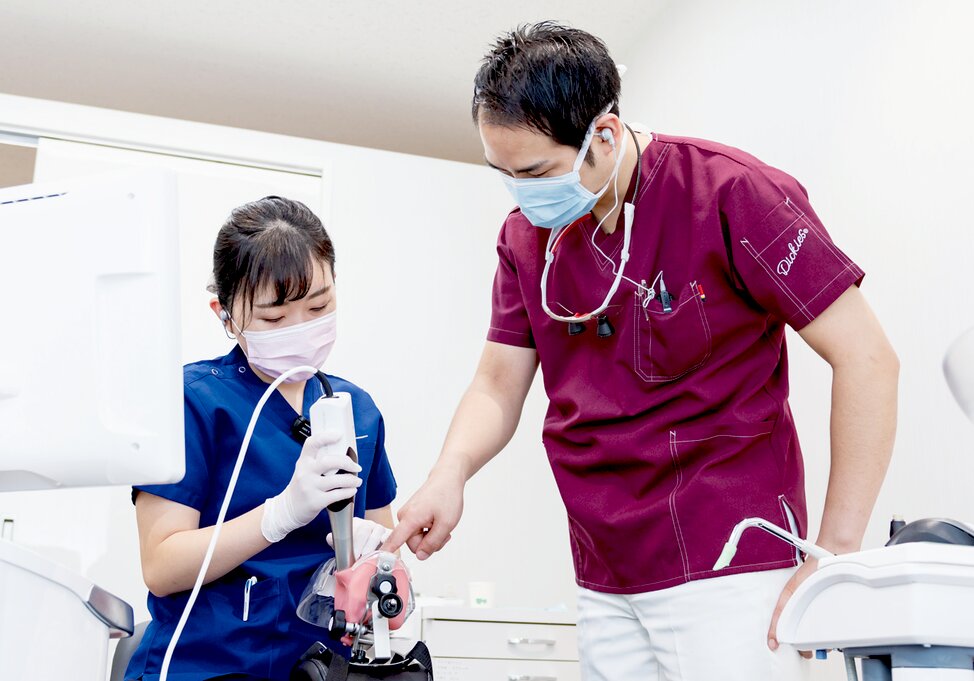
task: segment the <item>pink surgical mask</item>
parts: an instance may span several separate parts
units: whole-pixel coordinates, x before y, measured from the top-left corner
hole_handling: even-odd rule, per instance
[[[263,331],[249,331],[241,332],[247,343],[247,356],[251,365],[272,378],[276,378],[290,368],[305,365],[319,368],[324,364],[334,345],[337,333],[337,312],[333,312],[314,320],[278,329]],[[311,378],[313,374],[301,372],[287,378],[284,382],[297,382]]]

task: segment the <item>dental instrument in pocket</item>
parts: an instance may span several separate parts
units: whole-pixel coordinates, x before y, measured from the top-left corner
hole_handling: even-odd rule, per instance
[[[735,526],[718,559],[713,567],[714,571],[721,570],[729,566],[736,553],[738,544],[744,531],[752,527],[757,527],[790,544],[807,555],[817,558],[826,558],[835,555],[823,548],[809,541],[802,539],[794,534],[762,518],[749,518],[742,521]]]

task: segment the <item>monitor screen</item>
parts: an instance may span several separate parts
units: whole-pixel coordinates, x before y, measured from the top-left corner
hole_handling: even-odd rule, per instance
[[[179,269],[176,181],[168,172],[136,171],[0,189],[0,459],[0,491],[80,486],[147,484],[179,481],[184,474],[183,389],[180,346]]]

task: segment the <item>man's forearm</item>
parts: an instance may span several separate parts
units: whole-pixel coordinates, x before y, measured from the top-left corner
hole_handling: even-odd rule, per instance
[[[860,550],[863,536],[888,468],[895,437],[897,410],[898,361],[892,354],[879,354],[844,363],[833,370],[831,425],[831,464],[828,487],[821,527],[817,542],[826,549],[838,553]]]

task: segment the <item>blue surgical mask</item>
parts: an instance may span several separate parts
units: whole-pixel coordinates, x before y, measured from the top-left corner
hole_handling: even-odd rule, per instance
[[[617,175],[625,152],[624,143],[621,152],[616,151],[616,163],[612,174],[606,183],[597,193],[593,193],[582,185],[579,170],[590,147],[595,131],[595,120],[587,132],[575,161],[571,172],[551,178],[528,178],[518,179],[502,174],[503,181],[524,215],[534,226],[547,229],[564,227],[590,212]]]

